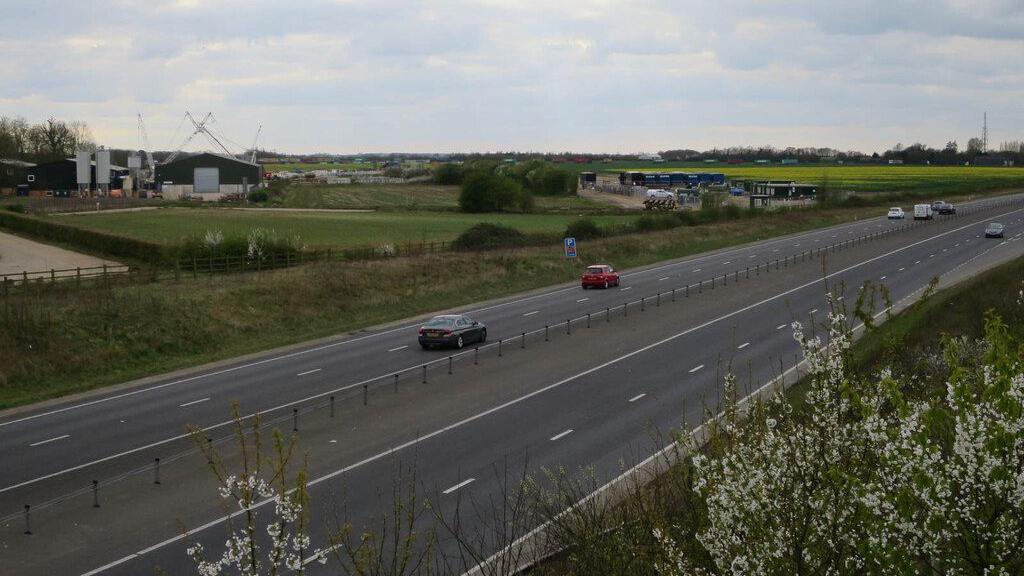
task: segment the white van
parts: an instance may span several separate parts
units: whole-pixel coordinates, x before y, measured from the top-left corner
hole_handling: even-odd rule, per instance
[[[929,220],[933,218],[933,213],[931,205],[927,204],[916,204],[914,207],[914,220]]]

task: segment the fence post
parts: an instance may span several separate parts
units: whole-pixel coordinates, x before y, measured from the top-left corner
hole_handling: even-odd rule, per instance
[[[587,328],[590,328],[591,326],[591,313],[587,313]]]
[[[422,383],[426,384],[427,382],[427,366],[425,363],[422,367]]]
[[[331,395],[329,399],[330,413],[330,418],[334,418],[335,416],[335,396]]]
[[[197,277],[198,264],[196,255],[193,255],[192,260],[193,279],[196,279]]]
[[[609,323],[610,321],[610,307],[606,307],[606,323]]]
[[[368,386],[367,384],[363,384],[363,403],[365,407],[368,403]]]
[[[499,338],[498,345],[498,356],[501,357],[502,355],[502,345],[503,341],[500,339]]]
[[[32,535],[32,532],[30,528],[30,505],[25,503],[24,508],[25,528],[24,535]]]
[[[154,484],[158,485],[161,484],[160,477],[160,458],[155,458],[154,467]]]
[[[545,332],[545,342],[548,342],[549,340],[549,326],[547,325],[546,324],[544,328]]]
[[[642,312],[645,311],[645,297],[642,297],[641,300],[641,310]]]
[[[525,349],[525,332],[522,332],[521,335],[521,349]]]
[[[476,347],[474,350],[474,365],[478,365],[478,357],[479,347]]]
[[[571,334],[571,326],[570,321],[568,318],[566,321],[566,333],[567,335]]]
[[[76,287],[80,286],[81,284],[81,269],[80,267],[76,267]],[[6,276],[5,278],[5,283],[6,281]]]
[[[92,489],[94,498],[93,499],[93,508],[99,508],[100,506],[98,496],[98,481],[94,479],[92,482]]]
[[[293,431],[296,432],[298,431],[298,410],[297,408],[293,408]]]
[[[624,317],[628,317],[628,304],[626,303],[623,304],[624,313]]]
[[[398,391],[398,386],[399,374],[395,372],[394,377],[394,389],[397,394]]]
[[[452,374],[453,362],[453,357],[450,355],[448,358],[448,374],[450,375]]]

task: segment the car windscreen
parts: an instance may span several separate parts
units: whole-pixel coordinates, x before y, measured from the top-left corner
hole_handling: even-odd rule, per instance
[[[586,274],[593,274],[595,275],[604,273],[604,269],[600,267],[588,267],[586,271]]]
[[[455,318],[451,317],[436,317],[424,324],[425,327],[434,328],[447,328],[453,326],[455,322]]]

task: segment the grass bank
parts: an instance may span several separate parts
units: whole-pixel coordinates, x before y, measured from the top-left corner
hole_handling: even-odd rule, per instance
[[[319,263],[270,273],[227,275],[153,285],[115,286],[103,290],[39,292],[29,297],[9,297],[0,302],[0,409],[212,361],[343,332],[445,308],[457,306],[575,279],[578,272],[567,268],[559,246],[476,253],[455,253],[423,258],[398,258],[388,261]],[[582,261],[608,261],[620,268],[633,267],[752,241],[848,221],[857,213],[848,209],[802,213],[782,213],[755,219],[681,228],[645,234],[634,234],[578,243]]]

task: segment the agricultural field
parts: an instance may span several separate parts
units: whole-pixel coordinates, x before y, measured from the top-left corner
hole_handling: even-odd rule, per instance
[[[273,206],[292,208],[351,209],[454,211],[458,209],[459,186],[431,184],[354,184],[338,185],[316,184],[288,184],[274,191],[271,202]],[[565,196],[554,197],[534,196],[536,211],[547,213],[554,212],[583,213],[590,214],[610,211],[608,205],[581,198]]]
[[[560,235],[569,223],[578,217],[574,214],[468,214],[454,212],[377,212],[361,213],[318,211],[298,212],[264,209],[244,210],[225,208],[165,208],[151,211],[112,213],[92,213],[67,217],[62,223],[102,232],[168,245],[175,245],[190,237],[202,236],[209,231],[218,231],[227,236],[245,236],[256,227],[271,230],[279,237],[298,237],[310,248],[342,247],[451,240],[475,224],[485,222],[510,226],[525,233]],[[637,216],[598,215],[593,218],[599,225],[627,224]]]
[[[379,163],[371,162],[364,162],[362,163],[280,163],[266,164],[262,165],[264,171],[272,173],[299,170],[304,172],[316,170],[372,170],[377,169]]]
[[[1002,168],[947,166],[846,166],[830,164],[783,166],[636,162],[630,163],[595,164],[573,165],[573,170],[605,172],[638,171],[661,172],[667,171],[716,172],[724,173],[728,179],[790,180],[819,185],[826,183],[830,188],[858,192],[955,194],[1024,187],[1024,168]]]

